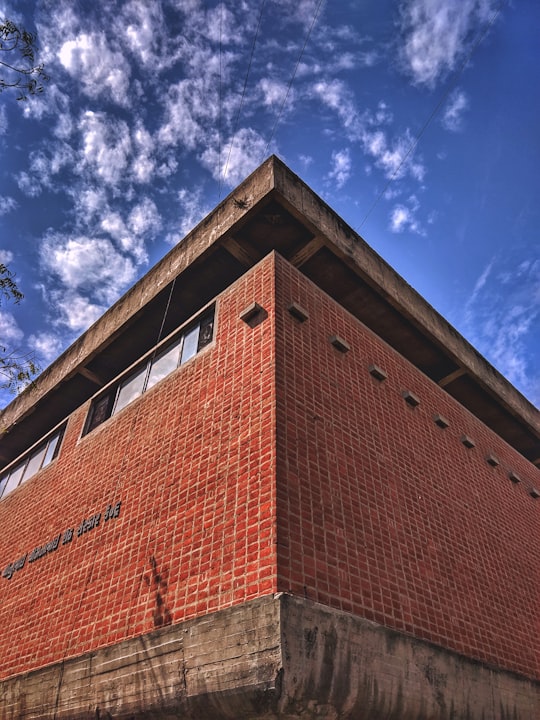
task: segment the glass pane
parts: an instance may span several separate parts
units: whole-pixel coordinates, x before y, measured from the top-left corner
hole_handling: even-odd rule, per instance
[[[214,319],[213,314],[208,316],[207,316],[201,320],[199,337],[198,344],[198,351],[200,350],[212,341],[213,333],[213,325]]]
[[[169,346],[161,355],[157,356],[153,362],[151,367],[147,384],[147,389],[151,387],[172,372],[178,367],[181,342],[179,339],[173,346]]]
[[[89,432],[109,418],[111,415],[112,408],[115,391],[115,389],[108,392],[108,393],[97,400],[94,404],[91,411],[91,418],[88,424],[88,428],[86,432]]]
[[[10,475],[4,491],[4,496],[6,495],[18,486],[22,476],[26,463],[27,462],[23,462],[12,471]]]
[[[144,366],[122,383],[119,389],[117,398],[113,413],[114,414],[118,412],[142,394],[147,370],[147,365]]]
[[[199,326],[197,325],[184,336],[184,340],[181,360],[181,364],[183,364],[197,353],[198,338],[199,332]]]
[[[45,455],[42,467],[44,467],[50,463],[57,455],[57,448],[59,448],[59,442],[61,435],[61,431],[59,431],[49,439],[48,444],[47,451]]]
[[[0,498],[2,497],[3,491],[7,483],[7,481],[9,476],[7,473],[5,476],[0,479]]]
[[[34,454],[30,456],[24,472],[22,480],[26,481],[36,473],[38,472],[41,467],[45,454],[47,446],[45,442]]]

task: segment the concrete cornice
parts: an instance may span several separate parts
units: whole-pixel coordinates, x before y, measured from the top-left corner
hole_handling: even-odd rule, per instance
[[[78,373],[88,379],[96,376],[87,366],[116,338],[125,333],[143,309],[188,269],[203,266],[205,259],[218,248],[224,248],[246,267],[260,259],[258,236],[242,239],[242,229],[264,217],[264,210],[271,202],[273,208],[282,207],[303,231],[300,249],[296,248],[291,259],[306,257],[323,247],[358,277],[358,284],[368,287],[412,327],[448,361],[450,368],[446,377],[434,379],[444,388],[464,375],[489,396],[500,417],[497,421],[499,430],[504,417],[511,417],[526,430],[528,455],[534,462],[531,449],[536,439],[540,449],[540,412],[524,397],[349,226],[277,157],[271,156],[243,182],[76,341],[25,391],[0,413],[0,432],[5,433],[32,415],[38,405],[43,407],[49,402],[48,398]],[[260,247],[268,250],[267,240]]]

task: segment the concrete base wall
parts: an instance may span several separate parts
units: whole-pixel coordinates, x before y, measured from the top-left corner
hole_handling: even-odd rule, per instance
[[[198,619],[171,626],[59,664],[8,679],[0,684],[0,719],[87,720],[161,718],[186,718],[191,720],[297,718],[383,720],[536,720],[540,715],[540,685],[527,679],[491,668],[359,618],[297,597],[282,594],[266,597]]]

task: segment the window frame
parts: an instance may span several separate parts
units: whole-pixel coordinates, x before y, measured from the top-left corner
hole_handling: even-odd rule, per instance
[[[171,333],[110,382],[106,387],[101,389],[92,399],[81,436],[84,437],[119,413],[185,364],[194,358],[204,349],[214,343],[217,308],[216,303],[212,302],[196,315]],[[175,345],[179,345],[176,364],[169,372],[149,384],[152,376],[152,371],[155,366]],[[127,402],[118,407],[118,401],[123,388],[139,376],[143,376],[142,387],[141,391]],[[187,357],[183,357],[186,346],[185,339],[197,328],[196,350]],[[202,338],[201,331],[205,327],[211,327],[210,336]],[[104,408],[100,414],[95,412],[97,408]]]
[[[6,497],[19,487],[34,477],[42,470],[49,466],[59,456],[63,441],[68,420],[64,420],[51,431],[15,459],[0,472],[0,502]],[[31,474],[27,475],[28,469],[32,460],[41,453],[42,455],[38,467]],[[6,493],[6,489],[10,486],[10,479],[20,472],[17,482]],[[55,443],[52,452],[49,452],[53,442]]]

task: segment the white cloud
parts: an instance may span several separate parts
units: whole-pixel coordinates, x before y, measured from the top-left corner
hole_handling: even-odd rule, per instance
[[[147,197],[142,197],[131,211],[127,220],[127,225],[129,229],[129,235],[122,238],[122,248],[127,252],[131,253],[139,264],[147,261],[148,257],[146,249],[146,241],[152,240],[162,227],[162,221],[155,204],[152,200]]]
[[[423,181],[426,172],[425,167],[420,161],[415,161],[409,152],[413,144],[413,139],[408,131],[390,142],[385,132],[380,130],[365,130],[363,134],[363,147],[366,154],[372,158],[376,166],[382,170],[387,178],[402,178],[408,173],[419,182]]]
[[[0,248],[0,263],[7,265],[13,261],[14,257],[13,253],[9,250]]]
[[[359,53],[360,65],[364,67],[372,67],[377,64],[380,60],[380,55],[378,51],[374,50],[366,51]]]
[[[206,128],[215,125],[219,117],[219,100],[217,89],[207,75],[194,79],[185,79],[169,87],[165,102],[165,109],[166,121],[157,134],[157,138],[160,145],[171,146],[181,144],[189,149],[193,149],[204,142],[207,134]]]
[[[328,175],[328,178],[335,181],[337,189],[341,189],[351,175],[352,164],[349,150],[347,149],[340,151],[334,151],[332,154],[332,168]]]
[[[134,151],[131,167],[131,172],[134,180],[139,183],[147,183],[151,180],[156,169],[155,164],[155,143],[150,134],[144,127],[139,120],[132,134],[132,139]]]
[[[455,90],[451,95],[443,115],[442,122],[443,126],[450,131],[457,132],[462,128],[464,111],[468,108],[468,102],[467,97],[463,91]]]
[[[71,167],[75,161],[76,155],[68,144],[61,142],[54,142],[44,150],[35,151],[29,154],[29,173],[23,172],[18,175],[18,182],[20,189],[28,195],[32,196],[36,196],[42,191],[44,187],[49,188],[53,187],[54,180],[54,176],[58,175],[62,169]]]
[[[411,195],[408,200],[408,205],[399,202],[391,211],[389,229],[395,233],[401,233],[407,231],[420,235],[424,235],[425,231],[415,215],[419,209],[419,203],[415,195]]]
[[[102,230],[107,233],[113,238],[118,241],[120,241],[128,234],[128,230],[121,216],[118,212],[113,212],[108,209],[102,214],[100,226]]]
[[[189,190],[184,188],[178,192],[178,199],[180,204],[179,223],[178,231],[172,232],[166,237],[166,241],[172,245],[176,244],[184,238],[203,218],[211,209],[208,204],[204,201],[203,196],[202,189],[198,188],[194,190]]]
[[[371,126],[377,127],[391,124],[393,120],[393,114],[387,103],[383,101],[379,101],[376,110],[373,112],[367,112],[365,116],[367,123]]]
[[[432,87],[442,77],[455,68],[469,47],[471,33],[477,32],[480,26],[486,23],[494,14],[498,3],[494,0],[403,0],[401,7],[401,28],[403,35],[403,44],[401,50],[401,57],[405,71],[410,75],[415,83]]]
[[[298,158],[303,167],[303,168],[307,169],[313,163],[314,159],[312,156],[308,155],[300,154]]]
[[[5,104],[0,107],[0,136],[6,134],[8,127],[8,121]]]
[[[233,13],[226,7],[224,1],[214,8],[209,9],[204,13],[196,17],[199,22],[196,26],[196,30],[204,35],[211,41],[217,44],[227,45],[238,39],[239,28],[237,26]]]
[[[76,202],[76,216],[85,221],[91,221],[97,215],[107,211],[107,199],[105,191],[102,187],[96,187],[88,184],[81,190],[78,189],[74,194]]]
[[[392,211],[391,216],[390,228],[393,232],[400,233],[409,225],[411,216],[409,209],[404,206],[400,204],[394,207]]]
[[[155,203],[147,197],[143,197],[131,212],[128,221],[128,226],[133,233],[139,236],[144,235],[151,236],[160,230],[162,224]]]
[[[69,0],[58,0],[51,6],[49,15],[44,15],[42,21],[36,17],[40,49],[40,58],[47,66],[58,59],[58,49],[66,40],[66,38],[72,39],[80,33],[83,22],[80,12],[77,12],[78,8]]]
[[[362,128],[360,124],[352,93],[343,81],[335,79],[330,81],[326,80],[320,80],[313,85],[312,90],[316,98],[329,108],[336,112],[344,127],[349,133],[350,139],[357,139],[361,133]]]
[[[119,105],[127,105],[130,73],[129,63],[120,51],[111,50],[103,33],[81,33],[76,38],[65,41],[58,52],[58,58],[61,64],[71,76],[79,82],[82,89],[87,95],[94,98],[104,94]]]
[[[43,266],[57,277],[65,288],[72,291],[84,291],[92,293],[100,303],[112,304],[124,289],[135,279],[135,267],[132,260],[121,255],[107,239],[81,236],[72,238],[52,233],[43,240],[41,251],[41,259]]]
[[[522,261],[494,256],[481,272],[465,305],[464,322],[464,332],[469,339],[504,376],[534,402],[540,402],[540,366],[537,355],[527,352],[527,348],[533,339],[540,337],[540,260],[532,258]]]
[[[13,315],[9,312],[0,309],[0,339],[1,347],[7,342],[11,344],[14,343],[19,343],[25,335],[18,325]]]
[[[60,353],[66,345],[60,336],[48,331],[30,335],[27,341],[28,346],[38,357],[38,361],[40,365],[46,365],[53,361]]]
[[[477,297],[486,284],[491,272],[495,262],[494,257],[486,266],[478,278],[473,289],[473,291],[466,305],[466,312],[473,305]]]
[[[106,305],[101,305],[94,302],[76,292],[70,291],[52,291],[50,297],[51,304],[55,309],[55,324],[65,326],[73,333],[80,333],[84,331],[104,313],[107,308]]]
[[[351,141],[360,141],[364,151],[383,172],[387,178],[401,178],[408,174],[418,181],[423,181],[426,170],[422,162],[414,159],[413,153],[409,153],[414,141],[408,130],[392,140],[388,139],[387,132],[380,127],[389,124],[393,118],[387,103],[379,102],[376,111],[358,114],[352,94],[344,82],[340,80],[321,80],[312,85],[312,93],[325,105],[337,113]]]
[[[163,14],[160,3],[149,0],[132,0],[123,6],[115,24],[117,35],[123,37],[124,43],[143,65],[152,68],[153,72],[157,72],[167,64],[163,59],[167,57],[167,53],[160,53],[159,43],[166,35]]]
[[[19,188],[27,197],[37,197],[41,193],[42,189],[40,182],[28,173],[22,170],[16,177],[16,181]]]
[[[319,18],[323,8],[319,9],[320,0],[274,0],[274,3],[281,8],[280,12],[286,13],[290,18],[303,25],[306,30],[310,28],[318,11],[319,13]]]
[[[84,166],[91,169],[97,178],[109,185],[117,186],[125,177],[132,149],[129,129],[125,121],[111,118],[104,113],[98,113],[91,111],[86,111],[81,118],[79,125],[82,137],[82,159]]]
[[[76,126],[74,119],[67,108],[57,114],[57,122],[54,131],[56,137],[62,140],[68,140],[72,134]]]
[[[10,196],[0,196],[0,217],[10,212],[16,208],[18,204],[14,198]]]
[[[138,265],[147,261],[148,257],[145,245],[144,238],[139,236],[129,229],[119,213],[108,210],[102,214],[100,228],[116,241],[119,244],[123,251],[128,253],[133,257]]]
[[[201,154],[200,158],[203,164],[212,174],[214,178],[219,181],[221,177],[224,183],[230,186],[234,186],[238,184],[258,166],[264,158],[267,143],[256,131],[250,128],[241,128],[232,139],[228,139],[223,145],[223,151],[220,156],[215,137],[210,147]]]
[[[280,81],[268,78],[264,78],[259,81],[259,87],[262,93],[263,104],[268,107],[275,107],[280,108],[287,96],[287,84]],[[293,94],[291,91],[287,99],[289,106],[293,100]]]
[[[41,94],[28,97],[22,106],[19,106],[22,111],[24,118],[40,121],[46,117],[50,118],[51,125],[53,134],[60,139],[64,139],[68,138],[72,130],[71,103],[71,99],[69,94],[62,91],[59,86],[51,82],[47,82],[45,91]],[[53,66],[56,62],[52,60]]]

